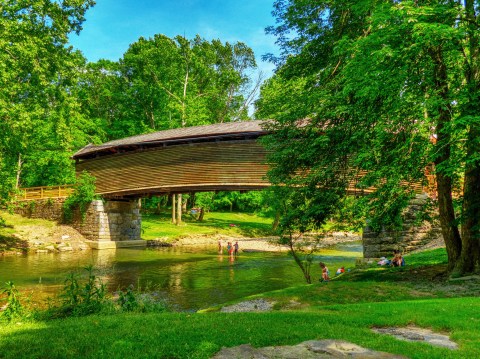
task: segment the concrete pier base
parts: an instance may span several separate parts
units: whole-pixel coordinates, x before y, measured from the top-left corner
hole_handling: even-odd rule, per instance
[[[147,244],[147,241],[143,240],[129,240],[125,241],[87,241],[87,243],[90,247],[90,248],[98,250],[105,249],[129,248],[146,248]]]

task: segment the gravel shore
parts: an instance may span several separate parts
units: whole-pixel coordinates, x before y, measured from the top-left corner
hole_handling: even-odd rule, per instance
[[[180,239],[173,243],[174,246],[201,246],[218,245],[219,241],[221,241],[224,248],[225,248],[228,242],[234,242],[238,241],[240,251],[251,252],[277,252],[288,251],[289,247],[276,243],[279,237],[247,238],[231,237],[220,235],[215,236],[206,236],[188,237]],[[335,232],[322,238],[317,246],[320,248],[325,248],[336,244],[350,242],[359,241],[361,240],[361,236],[357,234],[346,232]]]

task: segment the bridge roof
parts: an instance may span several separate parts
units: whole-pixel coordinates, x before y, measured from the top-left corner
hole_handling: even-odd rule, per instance
[[[83,159],[95,157],[101,154],[105,155],[115,153],[121,150],[134,150],[140,147],[154,147],[169,144],[200,141],[214,141],[220,138],[233,138],[243,136],[258,137],[269,132],[261,127],[267,121],[259,120],[252,121],[232,122],[200,126],[173,129],[144,134],[111,141],[98,145],[88,145],[81,149],[72,156],[73,159]]]

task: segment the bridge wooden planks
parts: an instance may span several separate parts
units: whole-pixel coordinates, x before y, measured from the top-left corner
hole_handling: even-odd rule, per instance
[[[265,177],[267,170],[267,165],[263,164],[265,157],[265,149],[254,140],[245,140],[232,142],[215,142],[176,146],[162,147],[144,151],[117,154],[84,161],[77,164],[77,173],[86,170],[96,177],[97,193],[105,195],[117,196],[133,194],[183,192],[213,190],[241,190],[258,189],[270,186]]]

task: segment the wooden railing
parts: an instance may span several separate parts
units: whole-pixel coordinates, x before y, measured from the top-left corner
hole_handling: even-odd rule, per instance
[[[20,188],[19,192],[16,196],[16,200],[31,200],[53,198],[60,198],[69,196],[74,190],[74,185],[62,185],[60,186],[48,186],[40,187]]]

